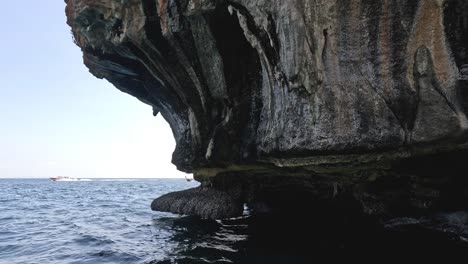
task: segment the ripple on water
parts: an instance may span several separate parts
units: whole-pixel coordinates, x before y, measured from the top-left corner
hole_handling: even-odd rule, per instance
[[[113,240],[108,238],[95,236],[87,234],[84,234],[79,237],[73,239],[73,242],[78,244],[81,246],[86,246],[90,247],[101,246],[110,245],[115,243]]]

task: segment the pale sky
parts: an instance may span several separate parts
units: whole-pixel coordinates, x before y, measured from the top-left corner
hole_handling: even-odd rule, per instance
[[[175,145],[170,128],[161,116],[153,117],[151,108],[129,95],[119,91],[106,81],[97,79],[90,74],[82,62],[82,55],[78,47],[73,43],[64,12],[65,5],[63,0],[24,0],[20,1],[4,1],[0,10],[0,178],[70,176],[83,178],[92,177],[112,178],[117,177],[139,178],[152,177],[185,177],[184,173],[177,171],[170,161]]]

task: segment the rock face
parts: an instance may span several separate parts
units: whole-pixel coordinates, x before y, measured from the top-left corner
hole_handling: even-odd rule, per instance
[[[171,126],[177,145],[172,161],[181,171],[190,172],[210,190],[203,199],[230,196],[235,197],[216,213],[202,214],[200,206],[179,206],[175,209],[164,206],[154,208],[218,218],[239,214],[238,203],[247,202],[258,211],[284,208],[303,200],[329,201],[345,193],[362,205],[362,209],[371,213],[389,213],[389,204],[402,204],[418,193],[425,193],[415,207],[428,209],[424,199],[440,199],[441,186],[420,187],[427,175],[419,170],[408,176],[413,167],[404,162],[435,153],[442,159],[455,153],[460,157],[466,147],[468,124],[468,3],[464,0],[416,0],[412,1],[368,0],[141,0],[68,0],[66,11],[75,42],[83,51],[85,64],[96,77],[107,79],[119,89],[152,106],[155,114],[161,113]],[[390,182],[374,195],[369,195],[363,186],[379,179]],[[172,200],[200,197],[192,192],[172,195]],[[409,188],[388,187],[402,179]],[[405,197],[381,197],[385,192],[400,193]],[[449,186],[455,182],[452,176],[440,175]],[[364,201],[371,196],[373,200],[370,207]],[[206,209],[213,208],[212,203],[206,203]],[[446,167],[455,165],[447,160]]]

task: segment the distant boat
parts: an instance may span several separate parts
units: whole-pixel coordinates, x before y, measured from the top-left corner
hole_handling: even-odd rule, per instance
[[[53,181],[77,181],[81,180],[79,178],[75,178],[66,176],[58,176],[56,177],[51,177],[50,179]]]

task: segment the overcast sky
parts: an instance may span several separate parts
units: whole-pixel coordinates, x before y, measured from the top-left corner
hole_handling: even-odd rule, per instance
[[[65,5],[63,0],[28,0],[24,1],[3,1],[0,12],[0,178],[23,177],[49,177],[61,175],[85,178],[90,177],[128,177],[132,178],[151,177],[185,177],[170,162],[175,143],[169,127],[161,117],[153,118],[151,108],[132,97],[119,91],[106,81],[97,79],[91,75],[83,64],[80,50],[73,43],[64,12]]]

